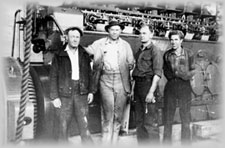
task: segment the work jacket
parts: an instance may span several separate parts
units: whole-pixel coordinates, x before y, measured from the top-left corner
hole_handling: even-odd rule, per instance
[[[67,52],[64,50],[66,46],[64,48],[57,53],[55,55],[53,59],[50,74],[50,95],[51,99],[59,98],[63,96],[64,97],[70,97],[72,93],[72,71],[71,62]],[[90,93],[95,93],[92,91],[94,86],[92,84],[92,72],[90,64],[91,61],[88,53],[86,53],[83,47],[79,45],[78,47],[79,57],[79,84],[80,94],[82,95]]]
[[[126,41],[120,38],[118,40],[119,44],[118,49],[119,54],[118,60],[119,68],[122,80],[122,82],[124,89],[127,93],[130,93],[131,91],[130,75],[130,71],[133,67],[135,62],[132,50],[130,44]],[[94,74],[93,72],[94,85],[97,86],[98,86],[99,79],[101,75],[103,66],[103,61],[102,61],[104,53],[104,49],[108,42],[108,38],[106,37],[107,38],[102,38],[98,40],[97,40],[86,48],[86,50],[89,54],[94,55],[93,64],[93,68]],[[99,87],[95,87],[96,89]]]

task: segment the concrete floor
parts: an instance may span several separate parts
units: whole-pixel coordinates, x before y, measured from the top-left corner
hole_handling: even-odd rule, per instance
[[[195,122],[191,124],[192,138],[192,143],[188,146],[195,147],[204,146],[217,148],[221,146],[223,142],[221,138],[222,133],[221,132],[222,128],[221,127],[221,121],[219,120],[213,120],[211,121],[207,121]],[[137,143],[136,134],[136,130],[134,129],[129,130],[129,131],[127,135],[121,136],[119,138],[118,144],[113,146],[130,146],[134,147],[141,146]],[[172,147],[176,146],[180,147],[181,146],[180,137],[180,130],[181,132],[180,124],[177,124],[173,126],[172,143]],[[107,145],[102,144],[101,139],[101,135],[102,134],[98,133],[96,134],[92,134],[92,137],[94,141],[94,145],[97,146],[103,146],[105,147]],[[81,145],[81,141],[79,136],[74,136],[69,139],[69,140],[72,145]],[[160,141],[163,141],[162,140],[163,130],[163,126],[161,126],[160,129]],[[198,129],[194,128],[195,132],[193,132],[193,127],[196,127],[197,125]],[[160,142],[159,146],[163,146],[161,142]]]
[[[217,148],[224,147],[224,143],[225,141],[222,136],[223,134],[222,130],[223,130],[222,124],[222,120],[212,120],[208,121],[193,122],[190,126],[192,135],[192,142],[188,147],[188,148],[192,147],[197,148],[203,147],[206,148]],[[119,137],[119,141],[116,145],[108,144],[103,144],[101,140],[101,135],[100,133],[92,134],[92,137],[94,141],[94,144],[90,145],[86,145],[84,146],[99,147],[129,147],[142,147],[149,146],[151,145],[147,145],[139,145],[137,141],[136,134],[136,129],[130,129],[128,133],[128,134]],[[175,124],[174,126],[173,124],[172,143],[171,147],[182,147],[180,140],[181,132],[181,125],[179,124]],[[85,145],[82,145],[81,141],[80,136],[74,136],[69,138],[69,144],[64,145],[64,144],[55,143],[49,143],[51,147],[52,145],[57,146],[62,147],[69,146],[74,147],[74,146],[78,147],[82,147]],[[168,147],[168,145],[163,145],[162,142],[163,130],[163,126],[160,126],[160,143],[157,145],[152,145],[150,146],[152,147]],[[35,146],[34,143],[26,142],[22,141],[19,146]],[[41,142],[36,145],[42,144],[46,147],[46,143]]]

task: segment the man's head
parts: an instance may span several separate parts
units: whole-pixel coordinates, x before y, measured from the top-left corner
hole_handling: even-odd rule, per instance
[[[152,26],[151,25],[143,24],[140,29],[140,37],[142,44],[149,42],[150,42],[154,34],[154,31]]]
[[[109,23],[109,24],[105,26],[105,30],[109,33],[109,37],[113,40],[114,40],[118,39],[121,33],[124,28],[125,27],[118,22],[116,21],[112,21],[110,22]]]
[[[71,27],[65,30],[66,38],[68,42],[68,46],[71,48],[75,48],[78,47],[79,43],[80,45],[80,39],[83,34],[82,30],[80,28],[76,27]]]
[[[175,49],[177,49],[181,47],[184,37],[184,35],[182,31],[178,30],[174,30],[170,31],[168,36],[170,40],[172,48]]]

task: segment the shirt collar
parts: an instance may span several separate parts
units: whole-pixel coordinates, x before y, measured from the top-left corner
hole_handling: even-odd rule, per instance
[[[73,50],[69,48],[69,45],[67,45],[64,51],[71,51]],[[77,48],[79,47],[75,48],[76,49],[79,49]],[[76,51],[78,50],[74,50]]]
[[[142,50],[142,48],[144,52],[144,50],[150,50],[153,45],[153,43],[151,41],[147,46],[143,49],[143,44],[142,46],[141,44],[140,50]]]
[[[173,49],[172,54],[175,54],[177,56],[184,56],[185,55],[185,51],[183,47],[182,46],[182,51],[180,55],[178,55],[176,54],[176,50],[174,50]]]
[[[111,44],[112,42],[111,38],[110,40],[109,37],[107,37],[105,43],[107,44]],[[120,36],[115,42],[115,43],[119,43],[121,40]]]

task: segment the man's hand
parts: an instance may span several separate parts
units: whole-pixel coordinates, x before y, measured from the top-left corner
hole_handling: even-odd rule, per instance
[[[184,80],[189,80],[195,75],[196,71],[194,70],[190,71],[185,71],[187,72],[177,71],[175,73],[177,77],[178,75],[178,77],[183,79]]]
[[[149,92],[146,97],[145,102],[148,103],[155,103],[156,101],[155,102],[155,97],[153,92]]]
[[[127,96],[127,103],[128,103],[134,100],[134,97],[132,93],[128,93]]]
[[[89,93],[87,98],[88,104],[92,103],[92,102],[94,98],[94,97],[93,93]]]
[[[55,108],[61,108],[61,102],[60,98],[57,98],[52,101],[52,102]]]

